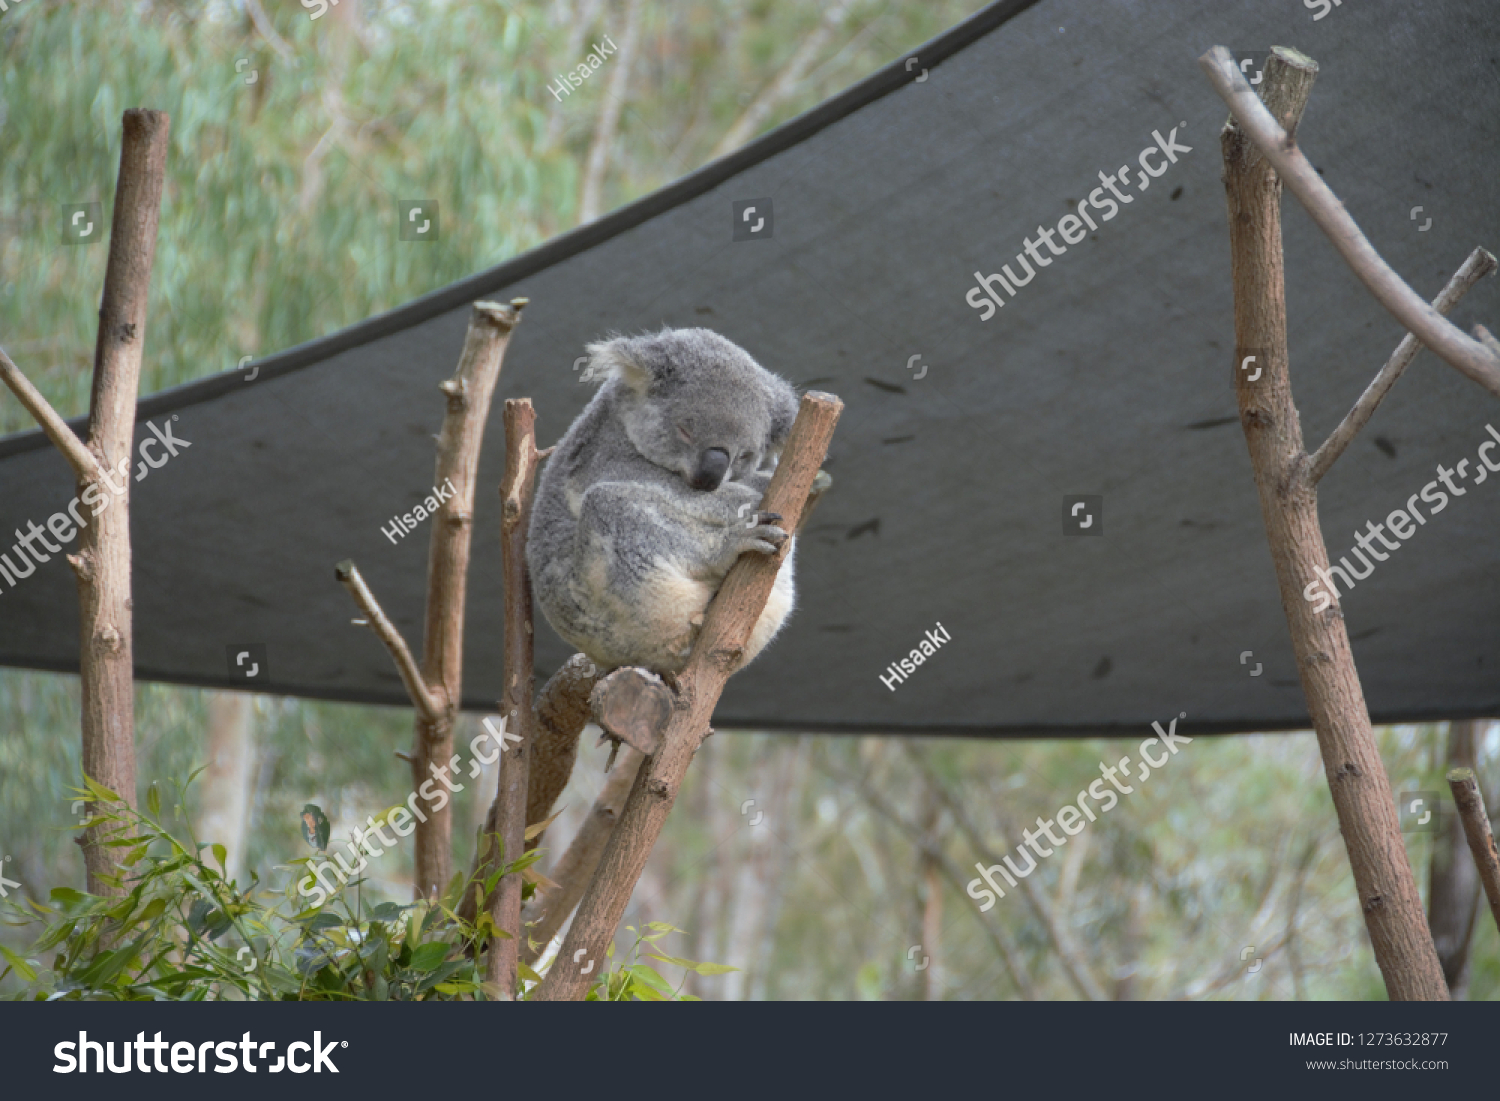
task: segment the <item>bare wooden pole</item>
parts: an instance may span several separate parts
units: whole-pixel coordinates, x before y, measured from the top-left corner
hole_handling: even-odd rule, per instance
[[[87,440],[81,442],[9,358],[0,351],[0,375],[74,469],[80,499],[91,489],[106,506],[87,523],[80,523],[78,554],[67,556],[77,578],[80,604],[80,641],[82,760],[84,774],[114,792],[130,807],[136,806],[133,724],[133,659],[129,504],[130,470],[150,279],[159,224],[170,120],[164,112],[132,107],[124,113],[122,146],[96,349]],[[122,894],[111,850],[101,844],[115,828],[104,824],[87,827],[81,840],[91,894]]]
[[[1472,769],[1460,768],[1449,771],[1447,777],[1484,890],[1496,925],[1500,929],[1500,859],[1483,798]]]
[[[132,808],[137,804],[133,728],[133,626],[128,474],[133,443],[150,280],[158,234],[170,124],[164,112],[137,108],[124,112],[120,169],[113,209],[110,248],[100,309],[87,442],[98,466],[111,470],[125,465],[118,496],[79,534],[78,553],[68,557],[77,577],[81,613],[80,632],[82,763],[85,773],[116,793]],[[106,826],[88,828],[83,843],[91,893],[123,892],[124,887],[104,882],[117,872],[112,852],[101,845]],[[78,486],[80,494],[99,479],[92,475]]]
[[[425,611],[423,657],[420,669],[398,630],[382,610],[352,561],[339,562],[336,573],[366,617],[355,624],[368,626],[388,648],[416,711],[413,751],[410,755],[413,787],[424,810],[415,823],[413,896],[432,899],[441,893],[452,876],[451,836],[452,802],[442,790],[453,761],[452,732],[461,700],[465,601],[471,545],[476,477],[489,409],[511,334],[528,300],[519,297],[506,304],[483,302],[474,303],[460,360],[453,376],[439,385],[446,398],[446,411],[438,439],[435,464],[435,488],[448,491],[432,518]]]
[[[1260,378],[1235,369],[1237,398],[1281,594],[1303,686],[1374,953],[1392,1000],[1447,1000],[1448,993],[1401,835],[1387,775],[1376,745],[1337,597],[1319,614],[1304,594],[1328,563],[1289,376],[1280,209],[1280,176],[1236,121],[1230,121],[1222,137],[1232,261],[1237,367],[1248,354],[1257,356]],[[1265,67],[1262,112],[1290,144],[1318,69],[1314,62],[1293,50],[1277,46]]]
[[[1225,47],[1215,47],[1199,58],[1200,66],[1232,113],[1238,139],[1254,149],[1240,153],[1248,165],[1264,157],[1275,171],[1277,181],[1284,181],[1373,296],[1409,331],[1437,355],[1495,395],[1500,397],[1500,348],[1491,348],[1481,340],[1467,336],[1412,290],[1372,246],[1349,214],[1293,140],[1297,115],[1284,118],[1275,115],[1249,85]],[[1276,46],[1281,56],[1309,61],[1295,50]]]
[[[742,664],[745,644],[768,599],[777,571],[791,546],[789,539],[775,556],[743,555],[734,565],[708,608],[706,619],[684,671],[677,678],[675,710],[662,736],[661,747],[640,769],[620,819],[610,837],[598,870],[587,888],[559,956],[533,997],[540,1000],[581,1000],[605,959],[605,950],[613,936],[694,755],[704,736],[727,678]],[[765,494],[762,509],[787,517],[794,531],[843,406],[831,395],[814,392],[805,394],[781,461]]]
[[[1442,820],[1432,842],[1427,899],[1429,926],[1451,995],[1456,1000],[1466,998],[1470,970],[1469,957],[1478,911],[1477,903],[1482,889],[1475,864],[1471,856],[1461,815],[1451,815]],[[1456,769],[1474,767],[1476,762],[1475,740],[1481,724],[1476,720],[1457,720],[1449,722],[1446,740],[1446,763],[1449,774]]]
[[[502,551],[505,601],[504,688],[502,703],[508,730],[519,737],[502,757],[494,818],[501,860],[514,861],[524,852],[530,760],[536,729],[533,701],[534,624],[532,592],[525,551],[534,495],[538,460],[534,433],[535,415],[530,399],[507,400],[504,413],[507,453],[503,487]],[[486,962],[486,983],[496,1000],[512,1000],[517,992],[519,948],[523,937],[520,921],[523,880],[519,872],[502,876],[488,904],[496,926],[511,936],[490,940]]]
[[[475,302],[459,364],[453,377],[440,385],[448,404],[437,446],[434,486],[452,485],[452,494],[433,519],[429,547],[428,576],[422,671],[429,688],[444,697],[444,715],[435,722],[416,716],[411,765],[413,788],[418,790],[449,766],[453,755],[452,734],[461,699],[465,602],[478,468],[485,427],[511,333],[528,301],[520,297],[508,303]],[[414,840],[414,889],[418,896],[432,897],[444,890],[452,874],[452,801],[427,800],[429,822],[418,822]]]

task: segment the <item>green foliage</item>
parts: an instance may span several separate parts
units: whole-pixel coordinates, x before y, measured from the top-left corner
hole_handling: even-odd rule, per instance
[[[122,851],[119,897],[99,897],[61,886],[50,891],[50,905],[26,899],[7,915],[8,924],[47,926],[27,954],[0,948],[7,965],[0,979],[13,972],[28,985],[18,999],[215,1001],[221,999],[406,1001],[483,998],[481,969],[470,949],[500,935],[482,905],[477,923],[468,925],[453,912],[461,881],[439,902],[365,904],[358,894],[351,905],[347,889],[316,908],[301,909],[291,879],[282,895],[260,890],[257,876],[245,888],[224,876],[224,846],[177,839],[160,821],[160,799],[149,799],[147,814],[131,810],[114,794],[88,778],[76,794],[98,802],[91,822],[112,826],[106,845]],[[495,873],[481,888],[486,894],[513,865]],[[59,949],[49,969],[41,960],[52,949]],[[183,785],[176,808],[180,818],[186,802]],[[203,859],[206,849],[219,867]],[[306,857],[290,863],[305,868]]]
[[[683,934],[683,930],[664,922],[652,921],[638,932],[633,925],[625,927],[637,936],[628,963],[622,961],[616,968],[604,970],[585,996],[587,1001],[697,1001],[702,1000],[682,992],[682,982],[672,986],[653,966],[640,960],[643,945],[651,950],[647,958],[705,976],[724,974],[739,969],[720,964],[700,962],[659,954],[655,949],[656,942],[671,933]],[[614,957],[614,947],[612,943],[606,953],[609,958]]]

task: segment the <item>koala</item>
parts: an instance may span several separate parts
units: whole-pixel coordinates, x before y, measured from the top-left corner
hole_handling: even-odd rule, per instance
[[[790,536],[760,504],[799,407],[791,384],[763,368],[737,345],[709,329],[667,329],[656,333],[592,343],[583,380],[603,384],[563,437],[543,470],[528,534],[527,555],[536,600],[556,633],[604,669],[636,664],[657,672],[679,673],[686,664],[708,604],[740,554],[775,554]],[[795,602],[793,558],[790,552],[781,566],[768,602],[748,641],[742,666],[760,653],[788,618]]]

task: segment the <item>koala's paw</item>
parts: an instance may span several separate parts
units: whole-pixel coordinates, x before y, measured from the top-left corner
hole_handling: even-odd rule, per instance
[[[747,516],[746,525],[739,533],[737,555],[749,552],[768,554],[776,554],[789,538],[789,534],[776,523],[784,518],[775,512],[756,511]]]

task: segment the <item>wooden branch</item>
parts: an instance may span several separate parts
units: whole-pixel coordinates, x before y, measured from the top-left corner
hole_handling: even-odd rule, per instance
[[[98,480],[101,472],[100,464],[93,454],[4,352],[0,348],[0,378],[32,415],[49,439],[62,454],[74,471],[75,478],[80,485],[90,484]]]
[[[1389,359],[1333,432],[1312,456],[1309,466],[1309,477],[1313,484],[1318,483],[1372,416],[1382,399],[1413,360],[1422,346],[1415,336],[1407,332]],[[1467,291],[1482,278],[1496,271],[1496,257],[1482,248],[1476,248],[1431,304],[1441,314],[1447,315]]]
[[[704,624],[683,672],[677,678],[675,709],[663,736],[660,750],[640,769],[620,820],[609,839],[598,870],[588,887],[558,958],[532,997],[541,1000],[578,1000],[584,997],[597,970],[604,965],[605,953],[708,725],[726,680],[742,663],[747,640],[767,601],[778,570],[792,545],[789,539],[775,555],[743,554],[731,569],[709,607]],[[785,451],[765,495],[762,508],[788,518],[788,530],[795,530],[843,405],[831,395],[814,392],[804,395]]]
[[[1450,992],[1455,1000],[1464,999],[1469,979],[1469,956],[1478,915],[1478,902],[1482,889],[1475,862],[1471,856],[1462,814],[1453,814],[1442,820],[1432,841],[1427,902],[1429,925]],[[1475,741],[1482,725],[1478,720],[1456,720],[1449,723],[1446,739],[1446,772],[1451,775],[1454,770],[1476,767]]]
[[[661,734],[670,719],[674,704],[672,693],[660,677],[643,669],[626,666],[609,674],[592,690],[591,701],[596,722],[611,735],[646,756],[654,754],[659,747]]]
[[[511,863],[524,853],[530,758],[537,730],[532,701],[534,633],[532,588],[526,562],[526,543],[535,491],[537,460],[534,433],[535,414],[529,399],[507,400],[504,413],[507,454],[503,485],[502,547],[505,608],[504,695],[501,703],[508,720],[508,729],[520,738],[502,758],[494,817],[501,859]],[[488,901],[496,926],[511,936],[490,941],[486,963],[486,985],[497,1000],[513,1000],[518,990],[518,953],[524,936],[520,920],[523,880],[519,872],[503,876]]]
[[[1315,612],[1311,592],[1327,574],[1328,558],[1319,523],[1315,488],[1308,478],[1299,419],[1289,378],[1279,184],[1272,156],[1264,159],[1235,122],[1225,128],[1222,140],[1232,264],[1236,360],[1250,350],[1259,357],[1262,376],[1252,383],[1244,372],[1235,370],[1237,400],[1294,651],[1373,950],[1392,1000],[1446,999],[1448,994],[1399,827],[1387,776],[1374,738],[1336,593]],[[1256,117],[1279,120],[1293,132],[1311,91],[1317,65],[1298,52],[1277,46],[1264,68],[1265,103]],[[1251,115],[1235,93],[1236,116]]]
[[[529,965],[534,965],[578,904],[596,870],[609,838],[622,811],[644,756],[628,744],[623,749],[594,804],[566,851],[548,870],[548,875],[560,888],[550,893],[537,892],[526,909],[522,924],[535,924],[522,948],[522,959]]]
[[[536,722],[528,771],[527,827],[546,821],[554,804],[567,784],[575,765],[579,736],[590,720],[590,692],[601,675],[593,663],[579,653],[563,665],[541,690],[533,707]],[[498,795],[489,810],[477,849],[471,883],[486,881],[498,865],[499,852],[492,842],[497,830]],[[471,885],[466,891],[457,912],[466,921],[473,922],[478,906],[476,893]],[[544,835],[539,834],[525,841],[526,851],[537,846]]]
[[[87,446],[95,462],[79,464],[69,447],[64,452],[80,473],[79,495],[123,462],[127,470],[120,493],[106,492],[110,505],[79,531],[77,555],[68,557],[77,578],[80,603],[80,642],[82,765],[85,774],[117,793],[131,808],[137,806],[133,726],[134,708],[131,552],[129,522],[129,478],[151,274],[158,232],[171,120],[164,112],[134,108],[124,111],[121,155],[96,345]],[[101,844],[113,827],[89,826],[82,840],[91,894],[123,894],[112,849]]]
[[[545,821],[568,782],[574,767],[580,735],[591,719],[591,692],[603,675],[594,663],[581,654],[577,654],[561,667],[542,689],[534,708],[536,719],[535,745],[529,772],[527,826]],[[528,848],[535,847],[543,835],[539,835],[527,843]]]
[[[1498,358],[1500,358],[1500,341],[1483,325],[1475,324],[1472,331],[1475,338],[1488,349]]]
[[[421,788],[443,775],[453,760],[452,733],[462,695],[463,641],[477,474],[492,399],[511,335],[528,300],[516,297],[508,304],[479,301],[472,306],[460,359],[452,377],[438,384],[447,404],[436,447],[434,486],[452,491],[431,518],[421,680],[429,698],[438,705],[434,711],[419,707],[414,721],[411,779],[428,819],[416,822],[413,881],[415,897],[432,897],[444,890],[452,874],[452,801],[444,797],[429,799],[421,795]]]
[[[1217,46],[1200,57],[1199,64],[1234,116],[1236,135],[1248,139],[1272,166],[1376,299],[1407,329],[1440,357],[1491,392],[1500,397],[1500,355],[1458,329],[1413,291],[1378,253],[1294,142],[1295,122],[1284,127],[1281,115],[1268,109],[1242,75],[1226,48]],[[1309,72],[1309,85],[1317,67],[1310,59],[1287,47],[1275,47],[1272,56],[1281,58],[1285,65]]]
[[[448,704],[438,694],[428,689],[407,644],[375,598],[352,560],[345,560],[335,565],[335,575],[348,591],[366,618],[357,623],[368,627],[382,642],[390,653],[414,707],[431,721],[436,721],[442,714]]]
[[[1500,929],[1500,860],[1483,797],[1471,768],[1457,768],[1447,773],[1447,779],[1454,798],[1475,863],[1496,924]]]

